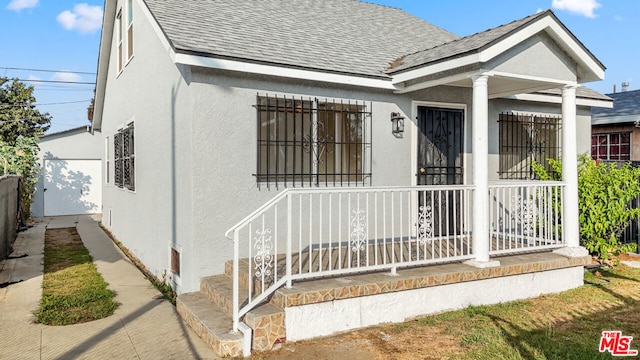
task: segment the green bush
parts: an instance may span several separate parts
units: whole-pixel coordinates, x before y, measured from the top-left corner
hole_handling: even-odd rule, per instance
[[[0,175],[14,174],[22,177],[21,209],[25,218],[30,217],[30,208],[38,177],[39,165],[37,162],[38,144],[38,139],[34,137],[28,137],[18,136],[14,145],[0,140]]]
[[[640,168],[633,168],[629,162],[619,166],[615,163],[607,164],[596,162],[586,155],[581,155],[578,170],[579,214],[581,244],[592,253],[605,260],[613,255],[636,250],[637,244],[623,244],[618,240],[633,218],[640,218],[640,209],[630,208],[630,202],[640,196]],[[556,174],[553,178],[547,173],[542,165],[534,164],[533,169],[540,180],[560,180],[562,176],[561,171],[561,164],[559,160],[547,159]]]

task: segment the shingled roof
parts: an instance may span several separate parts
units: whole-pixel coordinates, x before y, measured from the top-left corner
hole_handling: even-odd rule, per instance
[[[393,60],[402,56],[458,39],[458,36],[407,13],[400,9],[353,0],[244,0],[144,0],[152,14],[164,32],[176,52],[322,71],[385,78],[389,77],[384,73]]]
[[[402,64],[389,68],[389,73],[395,73],[426,65],[431,63],[458,57],[471,53],[480,51],[498,42],[507,36],[532,23],[543,17],[549,16],[553,17],[556,21],[564,27],[551,10],[546,10],[506,24],[481,32],[451,41],[416,53],[410,54],[397,61]],[[603,66],[569,30],[565,29],[599,65]]]
[[[640,90],[635,90],[609,94],[606,95],[613,99],[613,108],[592,108],[592,125],[600,125],[622,123],[640,122]]]

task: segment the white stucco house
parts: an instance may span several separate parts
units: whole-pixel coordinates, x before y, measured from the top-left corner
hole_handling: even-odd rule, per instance
[[[104,152],[104,144],[102,139],[91,134],[87,125],[66,130],[47,134],[39,138],[39,144],[38,162],[41,167],[31,208],[31,214],[36,217],[102,213],[102,188],[103,184],[102,171],[102,156]]]
[[[103,141],[103,224],[153,273],[171,283],[179,294],[178,311],[222,356],[267,349],[283,339],[296,340],[453,308],[524,298],[580,286],[587,253],[579,244],[577,201],[577,154],[590,151],[590,108],[611,106],[611,99],[581,85],[604,79],[605,66],[548,10],[462,38],[397,9],[353,0],[201,1],[119,0],[105,2],[92,133]],[[550,157],[563,159],[563,181],[535,182],[530,165]]]

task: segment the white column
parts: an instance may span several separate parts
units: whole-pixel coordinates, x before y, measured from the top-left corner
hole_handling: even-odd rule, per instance
[[[576,91],[577,85],[566,85],[562,91],[562,175],[565,186],[562,202],[562,235],[567,248],[559,250],[563,255],[574,256],[585,256],[589,254],[584,248],[580,248],[580,238],[578,204],[578,178],[577,147],[576,104]]]
[[[500,266],[498,261],[489,261],[490,240],[489,235],[489,208],[488,175],[488,75],[473,76],[472,131],[473,184],[475,188],[473,199],[472,237],[475,259],[465,263],[473,266],[482,267]]]

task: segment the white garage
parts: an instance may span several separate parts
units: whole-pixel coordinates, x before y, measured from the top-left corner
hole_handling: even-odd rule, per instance
[[[86,126],[77,128],[45,135],[40,138],[39,145],[40,149],[39,154],[41,168],[40,175],[31,209],[33,217],[102,213],[102,161],[103,145],[100,138],[89,133]]]
[[[102,178],[101,173],[101,160],[51,159],[44,159],[43,169],[44,173],[44,216],[50,216],[84,214],[101,213],[102,190],[101,185]]]

